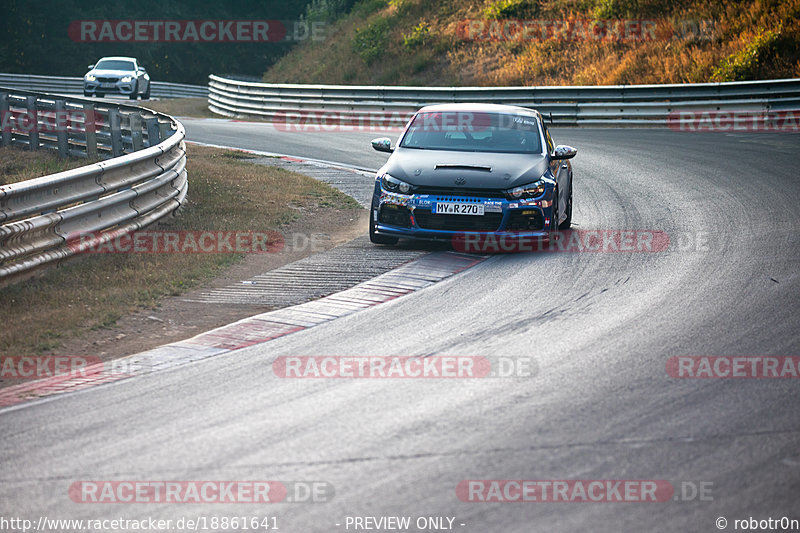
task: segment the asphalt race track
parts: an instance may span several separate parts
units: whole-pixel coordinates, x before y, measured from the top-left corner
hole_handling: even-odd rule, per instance
[[[718,531],[715,521],[723,516],[734,531],[734,519],[800,518],[800,379],[676,379],[666,374],[667,359],[677,356],[800,356],[800,173],[800,135],[696,133],[638,129],[556,129],[555,142],[576,146],[574,223],[577,229],[661,230],[671,236],[668,250],[648,253],[523,253],[498,255],[426,289],[298,333],[188,365],[0,411],[1,439],[0,514],[51,518],[241,516],[276,516],[281,532],[346,531],[347,516],[455,516],[452,529],[465,532]],[[325,480],[336,493],[325,503],[138,505],[73,503],[67,491],[76,480]],[[534,375],[501,379],[280,379],[271,368],[277,356],[441,355],[533,357]],[[368,148],[375,133],[287,133],[265,124],[186,119],[189,140],[329,160],[376,170],[387,157]],[[652,503],[493,503],[460,501],[455,489],[462,480],[667,480],[677,491],[673,500]],[[713,487],[704,498],[684,496],[684,487]]]

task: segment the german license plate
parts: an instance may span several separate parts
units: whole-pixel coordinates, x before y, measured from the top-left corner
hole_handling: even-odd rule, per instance
[[[447,214],[470,215],[484,215],[484,205],[475,203],[451,202],[437,202],[434,207],[433,214]]]
[[[117,86],[113,83],[102,83],[99,85],[103,88],[114,88]]]

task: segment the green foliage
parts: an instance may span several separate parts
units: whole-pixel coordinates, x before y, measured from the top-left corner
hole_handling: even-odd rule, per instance
[[[353,0],[312,0],[306,7],[304,18],[310,22],[333,22],[344,14],[346,14],[353,4]]]
[[[633,18],[647,16],[663,16],[671,12],[683,2],[672,0],[596,0],[595,6],[592,13],[596,19],[610,19]]]
[[[429,40],[431,28],[425,21],[421,21],[418,25],[413,28],[411,32],[407,34],[403,34],[403,41],[404,47],[410,50],[426,44]]]
[[[538,13],[539,7],[538,3],[527,0],[496,0],[484,9],[483,15],[488,19],[495,19],[518,18],[534,16]]]
[[[779,25],[776,31],[768,30],[759,32],[749,44],[741,50],[722,60],[719,65],[712,73],[711,80],[720,82],[731,81],[742,81],[755,79],[757,69],[761,61],[770,53],[774,51],[782,30],[782,25]]]
[[[620,0],[598,0],[593,13],[594,17],[598,19],[612,19],[621,18],[622,14],[621,15],[622,8]]]
[[[360,0],[352,7],[351,14],[358,19],[364,19],[382,9],[386,8],[391,2],[384,0]]]
[[[369,65],[378,59],[382,57],[389,40],[390,22],[388,18],[379,18],[363,28],[356,28],[354,37],[351,42],[352,49],[356,53]]]
[[[306,8],[304,19],[310,21],[314,21],[333,22],[343,17],[344,15],[351,14],[359,18],[365,18],[379,10],[385,8],[389,4],[388,0],[312,0]]]
[[[295,43],[288,41],[265,43],[120,42],[79,42],[71,39],[68,30],[71,22],[114,20],[271,20],[298,21],[311,0],[194,0],[190,2],[179,2],[175,0],[137,0],[133,2],[87,2],[79,0],[0,0],[0,72],[79,77],[87,72],[87,66],[102,57],[116,55],[137,57],[154,80],[206,85],[209,73],[259,76],[293,47]],[[326,0],[353,4],[356,0]],[[287,29],[291,35],[295,28],[290,25]]]
[[[426,55],[415,57],[412,63],[412,72],[416,74],[421,72],[428,68],[432,62],[432,58]]]
[[[412,3],[408,0],[389,0],[388,5],[396,9],[397,14],[402,15],[406,14],[410,11],[412,7]]]

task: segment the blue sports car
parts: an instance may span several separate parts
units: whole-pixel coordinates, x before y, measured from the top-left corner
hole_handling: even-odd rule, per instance
[[[451,241],[465,234],[490,237],[547,239],[558,229],[569,228],[572,217],[572,168],[569,161],[578,151],[570,146],[555,146],[540,113],[527,108],[488,104],[445,104],[424,107],[413,116],[393,148],[390,138],[373,139],[373,149],[393,154],[377,173],[371,207],[369,231],[371,242],[378,244],[395,244],[401,238]]]

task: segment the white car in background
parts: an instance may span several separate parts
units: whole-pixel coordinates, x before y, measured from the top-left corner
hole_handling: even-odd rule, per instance
[[[150,77],[144,68],[139,65],[137,58],[127,57],[103,57],[95,64],[88,67],[89,71],[84,77],[84,97],[94,96],[102,97],[108,94],[119,94],[127,96],[131,99],[136,100],[140,94],[143,99],[149,99],[151,86]]]

